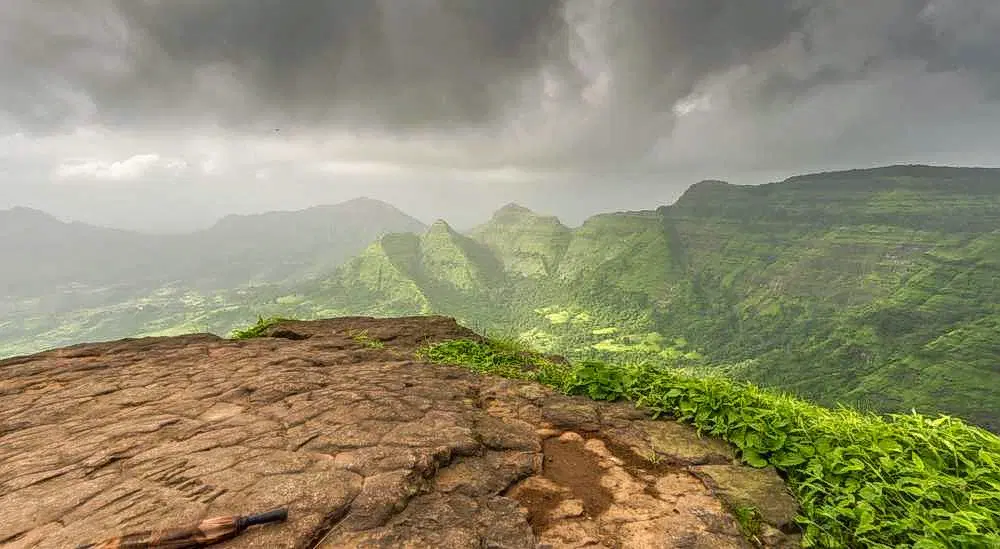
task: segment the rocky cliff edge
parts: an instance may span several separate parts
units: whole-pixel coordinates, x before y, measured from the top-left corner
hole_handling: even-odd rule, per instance
[[[774,471],[740,466],[728,446],[671,421],[654,421],[628,403],[603,403],[559,394],[535,384],[479,375],[460,368],[423,363],[414,352],[427,343],[478,336],[444,316],[394,319],[349,318],[277,324],[262,338],[237,342],[206,334],[79,345],[0,361],[0,546],[15,548],[64,548],[132,531],[186,525],[211,516],[252,513],[287,505],[288,521],[256,527],[218,548],[426,547],[520,549],[548,547],[711,548],[798,546],[791,522],[797,506]],[[763,525],[747,537],[745,510],[755,507]]]

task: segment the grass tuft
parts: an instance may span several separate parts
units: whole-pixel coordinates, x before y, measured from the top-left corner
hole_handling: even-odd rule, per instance
[[[348,334],[355,341],[369,348],[376,349],[381,349],[385,346],[383,341],[377,339],[371,338],[368,334],[367,330],[362,330],[358,331],[353,331]]]
[[[760,537],[762,530],[763,523],[759,509],[751,505],[736,506],[732,511],[739,525],[741,531],[745,538],[757,546],[762,546]]]
[[[290,320],[286,318],[276,317],[265,318],[259,315],[255,324],[243,329],[236,329],[231,333],[230,338],[236,340],[242,340],[251,339],[263,336],[266,330],[280,322]]]
[[[478,372],[544,383],[568,394],[585,395],[598,400],[628,400],[650,411],[654,417],[668,416],[733,444],[744,462],[755,467],[773,466],[782,472],[801,506],[796,521],[803,530],[803,547],[914,548],[919,549],[1000,548],[1000,437],[946,415],[935,418],[914,414],[880,416],[844,408],[831,410],[785,395],[720,378],[701,377],[650,364],[611,365],[600,361],[585,361],[573,365],[553,363],[517,342],[489,340],[484,343],[460,340],[431,345],[419,353],[433,362],[461,365]],[[751,528],[755,519],[747,514],[746,526]]]

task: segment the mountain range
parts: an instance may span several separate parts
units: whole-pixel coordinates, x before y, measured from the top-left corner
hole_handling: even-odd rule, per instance
[[[208,229],[177,235],[156,235],[99,227],[78,222],[66,223],[38,210],[18,207],[0,212],[0,257],[5,257],[5,266],[0,272],[0,287],[7,299],[47,297],[72,287],[77,290],[107,290],[112,287],[123,293],[145,292],[170,284],[206,290],[225,289],[250,283],[298,280],[326,273],[361,251],[378,236],[392,232],[423,231],[424,224],[382,201],[360,198],[339,204],[315,207],[299,211],[227,216]]]
[[[328,215],[294,213],[224,220],[200,237],[170,240],[156,260],[171,264],[179,254],[195,264],[167,265],[157,274],[126,261],[86,284],[111,284],[114,277],[133,276],[147,283],[125,298],[42,314],[34,297],[11,301],[9,318],[0,328],[0,356],[76,341],[199,331],[225,332],[262,314],[307,318],[364,314],[384,317],[441,312],[479,331],[517,337],[542,350],[580,359],[590,357],[629,361],[653,360],[775,387],[827,404],[845,403],[871,410],[951,413],[996,431],[1000,425],[1000,170],[917,166],[894,167],[813,174],[761,186],[739,186],[708,180],[692,185],[676,203],[645,211],[600,214],[574,228],[511,203],[482,225],[464,234],[440,220],[427,227],[390,207],[369,201],[342,204],[339,219],[355,219],[340,234],[305,221]],[[135,235],[103,230],[86,233],[90,249],[138,254]],[[44,250],[54,261],[39,279],[22,274],[17,287],[38,290],[49,280],[75,281],[72,268],[59,279],[60,249],[82,250],[83,244]],[[19,257],[17,248],[2,251],[29,271],[37,259]],[[28,228],[21,240],[41,245]],[[379,211],[350,217],[361,206]],[[198,252],[183,256],[184,242]]]

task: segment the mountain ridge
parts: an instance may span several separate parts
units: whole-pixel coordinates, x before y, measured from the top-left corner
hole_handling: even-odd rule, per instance
[[[515,204],[503,207],[485,223],[462,235],[442,221],[420,233],[388,233],[332,273],[299,283],[264,284],[247,291],[185,294],[194,305],[179,307],[166,297],[144,300],[145,314],[158,316],[138,331],[149,334],[169,334],[184,330],[224,332],[256,314],[311,318],[361,314],[384,316],[445,313],[476,329],[518,336],[544,352],[617,360],[655,360],[787,390],[825,404],[845,403],[881,411],[919,410],[952,413],[998,431],[1000,424],[1000,374],[995,369],[1000,353],[991,343],[991,329],[1000,317],[1000,231],[1000,170],[934,168],[931,180],[918,180],[919,168],[890,168],[822,173],[756,188],[709,180],[692,186],[677,202],[651,210],[598,214],[574,229]],[[35,341],[60,341],[54,332]]]
[[[981,341],[999,311],[974,291],[957,287],[958,280],[1000,300],[1000,288],[990,280],[1000,279],[999,231],[983,231],[1000,212],[1000,179],[955,187],[924,181],[892,181],[901,172],[892,168],[816,174],[812,186],[804,177],[763,190],[711,180],[694,185],[676,203],[652,210],[598,214],[574,229],[536,230],[542,216],[522,207],[507,207],[468,234],[486,245],[503,264],[506,281],[503,300],[493,293],[463,294],[462,301],[477,300],[483,310],[453,305],[427,290],[425,307],[492,330],[512,330],[545,351],[564,352],[573,347],[578,358],[589,355],[681,360],[700,368],[698,356],[722,365],[724,372],[831,404],[839,401],[893,411],[917,408],[960,413],[994,429],[1000,428],[999,394],[983,386],[1000,386],[1000,377],[986,364],[959,363],[940,353],[962,339],[978,349],[979,362],[1000,358],[999,352]],[[322,299],[339,305],[339,311],[367,311],[364,299],[345,299],[333,292]],[[553,248],[559,251],[527,268],[525,258]],[[899,192],[915,188],[940,202],[919,205],[919,196]],[[935,169],[954,181],[971,175],[959,169]],[[867,187],[845,177],[869,178],[873,176],[891,178]],[[913,381],[907,388],[887,382],[889,371]],[[955,212],[979,211],[982,219],[953,218]],[[971,176],[1000,173],[976,169]],[[831,196],[829,187],[842,186]]]
[[[0,274],[0,285],[19,296],[32,297],[72,283],[94,286],[133,284],[143,289],[174,282],[200,287],[228,288],[249,281],[267,282],[319,274],[335,267],[358,252],[378,234],[396,231],[422,231],[426,226],[388,203],[362,198],[339,203],[298,210],[227,216],[209,228],[182,234],[158,235],[101,227],[79,222],[64,222],[37,209],[29,217],[20,209],[0,210],[0,229],[9,233],[0,246],[0,255],[18,268],[11,268]]]

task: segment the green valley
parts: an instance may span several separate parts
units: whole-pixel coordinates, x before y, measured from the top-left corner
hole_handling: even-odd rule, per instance
[[[624,362],[653,361],[697,372],[712,372],[784,390],[829,406],[840,403],[883,412],[917,411],[953,414],[996,431],[1000,425],[1000,170],[898,166],[808,175],[762,186],[737,186],[710,180],[693,185],[676,203],[653,210],[596,215],[575,229],[513,204],[501,209],[486,223],[464,235],[440,220],[423,232],[386,234],[329,274],[302,281],[270,282],[242,288],[208,291],[176,286],[113,303],[83,307],[49,316],[8,311],[0,356],[76,341],[199,331],[225,333],[259,315],[313,318],[345,315],[392,316],[431,313],[449,314],[479,332],[519,338],[543,352]]]

